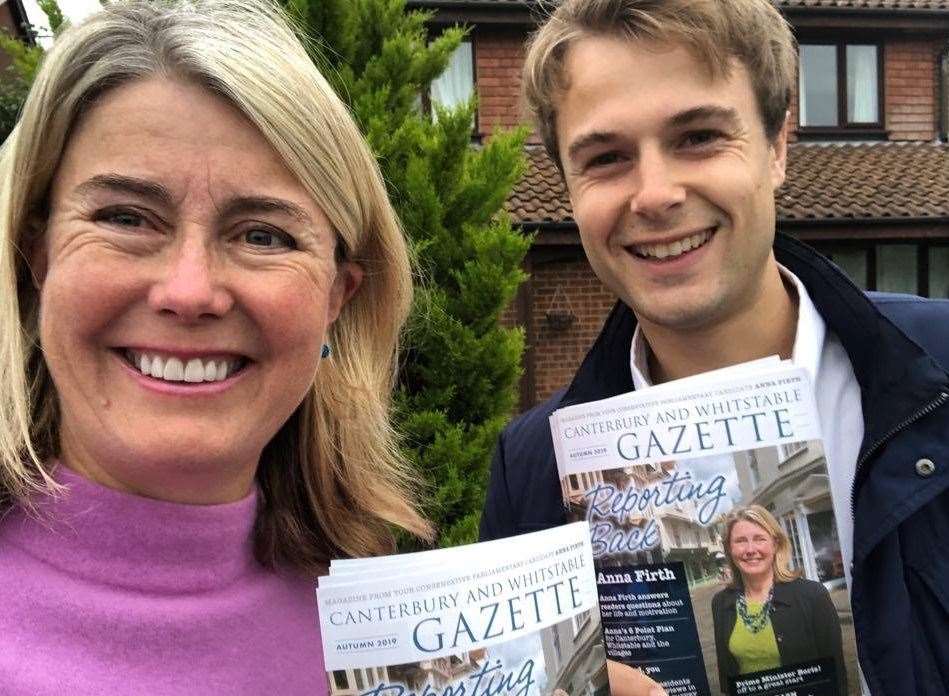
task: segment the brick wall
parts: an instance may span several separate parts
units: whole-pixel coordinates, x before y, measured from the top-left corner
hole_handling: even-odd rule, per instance
[[[938,112],[936,107],[938,88],[936,77],[939,44],[934,41],[917,41],[891,41],[885,45],[885,102],[886,126],[890,131],[890,140],[919,140],[928,141],[934,139]]]
[[[523,112],[520,100],[520,73],[524,58],[524,47],[525,35],[520,31],[492,29],[474,33],[474,44],[476,79],[479,99],[478,120],[478,133],[487,136],[498,126],[511,127],[521,123]]]
[[[532,316],[534,345],[529,346],[534,367],[535,393],[537,402],[543,401],[558,389],[568,384],[602,327],[603,322],[617,299],[596,277],[584,257],[574,260],[551,262],[533,266],[532,275]],[[545,317],[550,309],[561,310],[569,308],[576,317],[573,323],[563,330],[551,327]]]
[[[938,40],[889,40],[884,47],[884,66],[885,124],[892,140],[932,140],[936,134],[938,114],[937,106],[938,98],[937,61],[941,44]],[[497,126],[511,127],[524,121],[524,113],[520,97],[520,72],[524,56],[525,34],[518,30],[487,28],[477,32],[474,37],[476,69],[479,98],[479,134],[488,135]],[[794,129],[798,121],[798,86],[795,80],[790,107],[792,129],[790,141],[797,140]]]
[[[799,122],[799,84],[796,79],[792,85],[789,107],[789,129],[788,142],[795,142],[798,140],[797,131],[797,126]]]

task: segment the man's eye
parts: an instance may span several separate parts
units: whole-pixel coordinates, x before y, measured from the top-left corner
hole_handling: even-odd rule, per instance
[[[589,168],[608,166],[617,162],[620,161],[620,157],[619,153],[613,152],[605,152],[592,157],[587,162],[586,167]]]
[[[685,147],[700,147],[711,144],[717,141],[723,136],[719,131],[711,130],[701,130],[688,133],[684,136],[682,143]]]
[[[259,228],[246,231],[243,235],[244,241],[251,246],[259,248],[270,249],[288,248],[292,249],[296,249],[296,244],[291,236],[281,231]]]

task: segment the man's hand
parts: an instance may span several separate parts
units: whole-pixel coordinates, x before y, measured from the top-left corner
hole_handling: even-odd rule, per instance
[[[607,664],[611,696],[667,696],[666,691],[654,681],[637,669],[608,659]]]

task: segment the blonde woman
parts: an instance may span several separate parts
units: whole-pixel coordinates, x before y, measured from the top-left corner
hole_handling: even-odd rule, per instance
[[[16,129],[0,151],[0,584],[0,681],[6,694],[326,694],[313,581],[330,557],[391,551],[393,525],[426,537],[431,531],[408,493],[413,484],[398,456],[387,416],[399,333],[410,303],[411,279],[406,247],[373,158],[348,114],[276,8],[250,0],[115,3],[61,35],[43,63]]]
[[[821,660],[832,660],[839,696],[847,695],[847,680],[843,658],[839,617],[827,591],[821,583],[804,579],[790,569],[790,541],[777,520],[761,505],[752,505],[734,509],[727,519],[724,537],[726,558],[731,572],[732,583],[713,597],[712,610],[720,687],[723,693],[728,693],[729,678],[775,668]]]

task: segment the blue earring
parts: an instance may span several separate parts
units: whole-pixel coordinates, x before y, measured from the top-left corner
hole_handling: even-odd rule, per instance
[[[321,358],[324,359],[328,358],[332,352],[330,345],[323,343],[321,351]]]

